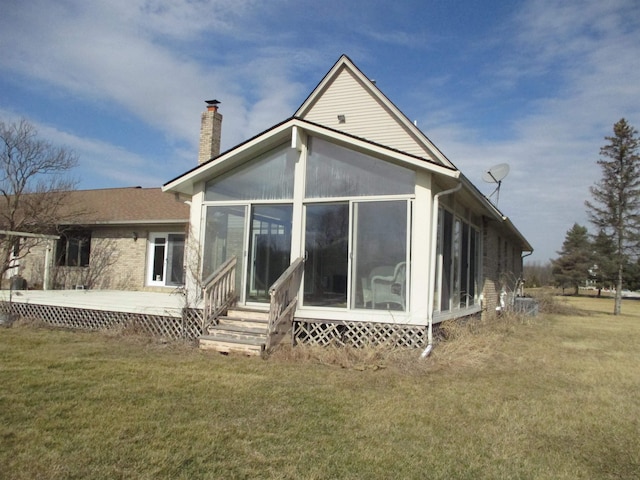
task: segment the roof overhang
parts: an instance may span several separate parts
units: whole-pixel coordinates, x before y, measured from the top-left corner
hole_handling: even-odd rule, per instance
[[[503,225],[505,229],[511,233],[521,243],[522,251],[533,252],[533,248],[523,235],[515,226],[510,219],[501,212],[485,195],[480,192],[474,184],[463,175],[461,175],[460,179],[463,184],[464,190],[476,200],[477,204],[481,205],[490,219],[494,220]]]

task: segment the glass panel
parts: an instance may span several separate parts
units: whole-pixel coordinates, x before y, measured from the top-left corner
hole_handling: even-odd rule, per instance
[[[336,204],[315,204],[306,206],[306,223],[305,246],[307,256],[304,279],[304,304],[308,306],[338,307],[347,308],[348,248],[349,222],[349,206],[347,202]]]
[[[460,294],[461,290],[460,285],[460,264],[461,242],[461,223],[459,219],[456,219],[454,223],[454,234],[453,257],[453,274],[454,278],[453,283],[454,287],[452,307],[455,308],[460,304]]]
[[[310,148],[307,162],[306,181],[306,198],[312,198],[404,194],[413,194],[415,187],[415,171],[339,146],[318,138],[309,137],[308,142]]]
[[[287,144],[278,147],[261,155],[253,160],[245,163],[230,172],[207,183],[205,193],[205,201],[246,200],[276,200],[293,199],[294,169],[295,163],[298,157],[298,152]]]
[[[460,279],[460,300],[459,304],[461,308],[465,308],[473,303],[469,301],[469,225],[463,222],[462,227],[462,237],[460,261],[460,268],[461,272]]]
[[[441,300],[440,293],[442,269],[442,255],[443,233],[443,209],[441,206],[438,211],[437,226],[436,253],[436,260],[434,280],[435,283],[433,287],[429,286],[428,288],[432,288],[434,293],[433,298],[433,307],[434,311],[441,311],[440,302]]]
[[[203,280],[207,277],[232,256],[236,256],[238,262],[236,272],[236,291],[241,292],[241,274],[244,270],[244,242],[246,206],[209,206],[206,211],[205,234],[203,253]]]
[[[446,311],[450,310],[450,304],[452,285],[452,265],[453,261],[452,254],[452,242],[453,220],[453,216],[448,210],[443,210],[443,234],[442,249],[441,253],[442,257],[442,269],[440,311]]]
[[[246,301],[270,302],[269,288],[280,276],[290,264],[291,244],[292,205],[269,205],[267,206],[253,206],[249,250],[251,254],[249,264]]]
[[[470,230],[470,242],[469,277],[469,305],[475,305],[476,284],[477,280],[476,277],[478,257],[477,250],[477,231],[471,227]]]
[[[165,250],[165,238],[156,238],[154,241],[154,256],[152,276],[152,281],[160,282],[164,281],[164,272]]]
[[[167,263],[168,267],[167,278],[167,285],[177,286],[184,284],[184,258],[185,236],[180,234],[169,234],[168,239],[169,249],[167,253]]]
[[[390,310],[406,310],[406,298],[407,222],[407,201],[390,201],[388,202],[362,202],[354,205],[354,241],[355,247],[352,304],[354,308],[366,308]]]

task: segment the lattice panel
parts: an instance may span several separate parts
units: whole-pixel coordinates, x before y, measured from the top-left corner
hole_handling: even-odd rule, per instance
[[[427,327],[421,326],[402,325],[365,322],[309,322],[295,321],[293,330],[294,344],[301,343],[316,346],[341,345],[356,347],[377,346],[424,348],[428,344]]]
[[[36,318],[50,325],[61,327],[94,330],[130,329],[138,333],[170,339],[197,339],[202,333],[202,315],[200,311],[195,309],[184,309],[182,318],[165,316],[83,309],[45,305],[17,303],[8,304],[5,301],[0,310],[16,314],[25,318]]]

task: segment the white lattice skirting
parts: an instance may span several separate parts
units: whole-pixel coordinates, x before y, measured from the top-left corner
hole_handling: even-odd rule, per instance
[[[158,315],[96,310],[47,305],[0,302],[0,310],[5,313],[15,314],[23,318],[32,318],[40,320],[52,326],[88,330],[106,330],[131,329],[137,333],[174,340],[179,339],[198,339],[202,334],[202,327],[201,311],[197,309],[183,309],[182,318]]]
[[[293,327],[293,337],[294,345],[299,343],[316,346],[341,345],[356,347],[376,347],[381,346],[396,347],[425,348],[428,342],[427,333],[427,327],[423,326],[403,325],[369,322],[338,322],[296,321]]]

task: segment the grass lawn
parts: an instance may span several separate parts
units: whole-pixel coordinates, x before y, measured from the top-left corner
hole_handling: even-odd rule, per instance
[[[623,316],[613,317],[613,299],[563,298],[574,309],[571,314],[544,314],[532,319],[502,320],[447,329],[448,339],[438,344],[427,361],[419,361],[417,350],[409,354],[298,349],[274,355],[269,361],[203,352],[181,345],[160,343],[132,336],[63,331],[24,325],[0,329],[0,478],[7,479],[118,479],[276,478],[283,479],[484,479],[640,479],[640,301],[623,301]]]

